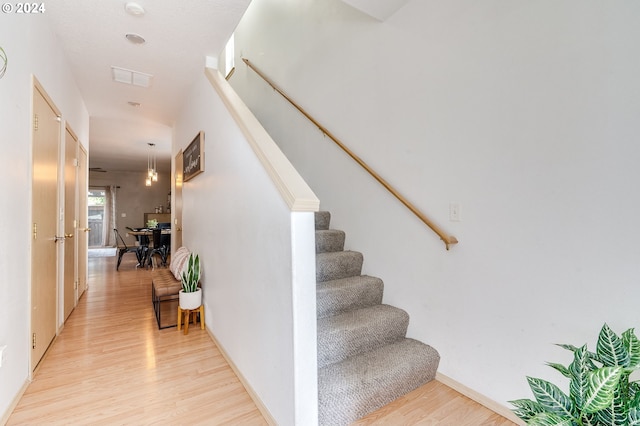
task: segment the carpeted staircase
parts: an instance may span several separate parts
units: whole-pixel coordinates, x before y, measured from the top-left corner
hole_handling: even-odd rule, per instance
[[[382,303],[383,283],[379,278],[361,275],[363,257],[361,253],[344,250],[345,232],[329,229],[330,212],[317,212],[316,217],[316,257],[318,350],[319,425],[345,425],[370,413],[433,379],[439,363],[439,355],[435,349],[418,341],[406,338],[409,316],[405,311]]]

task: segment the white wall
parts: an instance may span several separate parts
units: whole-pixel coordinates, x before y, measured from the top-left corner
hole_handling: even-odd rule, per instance
[[[89,124],[88,113],[55,38],[51,31],[44,15],[1,14],[0,19],[0,43],[8,57],[8,67],[5,75],[0,81],[0,111],[2,134],[0,138],[2,168],[4,175],[0,183],[0,192],[4,199],[0,233],[2,237],[3,254],[0,258],[0,300],[2,304],[0,311],[0,346],[7,345],[6,360],[0,369],[0,417],[7,414],[7,410],[25,383],[29,374],[30,266],[31,168],[31,132],[32,74],[36,76],[63,115],[62,132],[65,120],[75,132],[83,146],[87,145]]]
[[[183,244],[201,256],[203,293],[207,326],[275,421],[282,425],[317,423],[317,377],[315,369],[315,269],[313,212],[291,212],[256,156],[242,132],[211,85],[203,75],[195,83],[175,127],[173,157],[190,143],[199,131],[204,130],[204,172],[183,184]],[[296,247],[301,255],[295,255],[291,247]],[[298,289],[301,284],[310,290]]]
[[[566,385],[562,376],[544,365],[545,361],[570,363],[570,353],[551,345],[556,342],[595,345],[596,334],[605,321],[618,333],[639,325],[640,229],[636,223],[640,214],[640,143],[640,56],[640,2],[586,2],[575,0],[524,2],[497,0],[410,1],[383,24],[336,0],[284,2],[276,0],[253,0],[235,34],[236,54],[248,58],[415,204],[461,241],[447,253],[439,239],[382,189],[236,58],[236,72],[230,81],[321,199],[323,209],[332,211],[332,225],[347,232],[347,248],[364,252],[364,272],[385,280],[385,302],[406,309],[411,316],[409,335],[432,345],[441,353],[440,372],[505,405],[508,400],[531,396],[524,375],[541,376]],[[460,202],[462,222],[449,222],[449,203]]]

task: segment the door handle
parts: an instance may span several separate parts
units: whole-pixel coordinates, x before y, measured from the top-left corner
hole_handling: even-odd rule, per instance
[[[89,228],[84,228],[83,231],[85,232],[89,232],[92,230]]]
[[[73,234],[71,233],[69,234],[65,234],[64,237],[67,238],[73,238]]]

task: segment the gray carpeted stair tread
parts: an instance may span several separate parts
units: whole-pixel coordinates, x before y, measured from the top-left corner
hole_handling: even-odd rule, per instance
[[[319,212],[315,212],[315,229],[318,230],[324,230],[329,229],[330,219],[331,217],[330,212],[326,211],[317,211]]]
[[[353,251],[342,251],[338,252],[316,253],[316,281],[320,282],[361,275],[363,257],[361,253]]]
[[[353,251],[344,251],[345,232],[329,229],[331,216],[329,212],[324,211],[315,213],[316,249],[317,352],[318,372],[319,424],[335,426],[347,425],[434,379],[440,358],[436,350],[416,340],[406,338],[409,316],[405,311],[382,303],[384,285],[381,279],[362,275],[363,254]]]
[[[370,413],[432,380],[435,376],[440,357],[436,350],[429,346],[412,339],[403,339],[397,342],[319,369],[318,373],[319,395],[319,424],[336,426],[345,425]]]
[[[334,363],[397,341],[405,337],[409,321],[409,315],[404,311],[395,307],[383,304],[349,311],[340,314],[319,319],[317,323],[318,355],[318,368]]]
[[[328,230],[316,230],[316,234],[315,238],[316,242],[316,253],[344,251],[345,233],[340,230],[334,230],[330,229]]]
[[[381,304],[383,295],[384,284],[380,278],[364,275],[358,275],[360,276],[350,277],[318,283],[316,292],[317,310],[317,317],[322,318],[327,316],[334,315],[353,309],[358,309]]]

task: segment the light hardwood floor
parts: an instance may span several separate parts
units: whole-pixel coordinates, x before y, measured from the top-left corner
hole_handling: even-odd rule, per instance
[[[351,426],[378,425],[412,425],[467,426],[517,426],[513,422],[499,415],[443,384],[434,380],[358,421]]]
[[[125,255],[119,272],[115,272],[115,258],[90,258],[89,263],[89,289],[67,321],[63,330],[36,371],[34,378],[9,419],[7,425],[42,424],[105,425],[181,424],[188,425],[263,425],[267,423],[205,330],[191,326],[187,336],[173,328],[158,330],[150,300],[150,271],[134,269],[135,256]],[[508,426],[512,423],[443,385],[434,381],[355,423],[359,425],[387,425]]]

